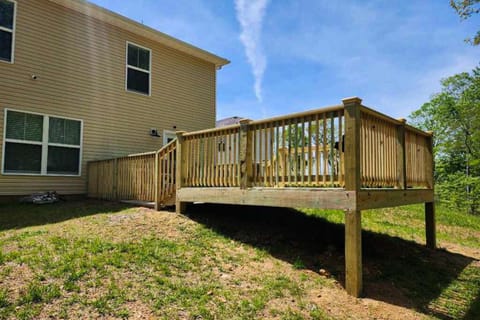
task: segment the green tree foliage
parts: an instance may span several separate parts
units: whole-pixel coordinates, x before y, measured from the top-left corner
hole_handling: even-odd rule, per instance
[[[462,20],[469,19],[472,15],[480,13],[480,0],[450,0],[450,4],[456,11]],[[476,34],[473,39],[466,39],[466,41],[474,45],[480,45],[480,30]]]
[[[476,67],[471,73],[461,73],[442,80],[442,91],[434,95],[430,101],[424,104],[421,108],[409,115],[413,124],[425,130],[433,130],[435,134],[434,146],[436,163],[435,176],[438,196],[442,202],[455,207],[465,208],[472,213],[479,213],[480,209],[480,67]]]

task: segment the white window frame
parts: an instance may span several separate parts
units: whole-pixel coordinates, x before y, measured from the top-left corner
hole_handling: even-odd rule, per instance
[[[168,137],[167,136],[171,137],[173,136],[175,140],[176,138],[176,133],[175,131],[167,130],[163,130],[163,145],[165,145],[169,142],[167,142]]]
[[[151,49],[135,43],[134,42],[126,41],[125,62],[125,89],[127,92],[139,94],[145,96],[151,96],[152,94],[152,76],[151,72],[152,68],[152,51]],[[134,90],[132,90],[128,89],[128,69],[130,68],[134,70],[146,73],[149,75],[149,92],[148,94]],[[149,51],[149,70],[142,69],[128,64],[128,49],[129,45],[132,45],[145,50]]]
[[[82,173],[83,145],[83,120],[61,116],[39,113],[15,109],[9,108],[4,108],[4,126],[3,135],[2,158],[2,167],[1,169],[2,175],[13,176],[27,176],[72,177],[80,177]],[[5,172],[5,150],[7,142],[14,143],[19,143],[31,145],[42,145],[41,164],[41,173],[19,173]],[[42,141],[33,141],[13,139],[6,139],[7,119],[7,115],[8,111],[37,115],[43,116],[43,134]],[[48,146],[58,147],[73,148],[79,149],[79,163],[78,174],[60,174],[56,173],[50,174],[47,173],[48,157]],[[80,146],[55,143],[49,143],[49,122],[50,118],[57,118],[76,121],[80,122]]]
[[[5,0],[14,4],[13,27],[14,28],[10,29],[0,26],[0,30],[3,31],[12,33],[12,41],[11,56],[11,60],[9,61],[1,59],[0,60],[1,63],[14,64],[15,56],[15,35],[16,25],[17,5],[17,1],[15,0]]]

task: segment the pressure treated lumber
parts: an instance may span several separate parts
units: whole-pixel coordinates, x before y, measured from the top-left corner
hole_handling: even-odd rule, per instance
[[[183,136],[185,132],[181,131],[176,132],[177,137],[176,158],[176,186],[177,190],[182,188],[183,179],[183,175],[185,162],[182,153],[182,149],[184,142],[184,136]],[[184,214],[186,207],[186,202],[182,201],[179,197],[177,191],[176,200],[176,214]]]
[[[182,201],[189,202],[198,202],[227,204],[284,207],[292,207],[317,208],[343,210],[354,210],[356,201],[355,193],[339,189],[326,189],[320,190],[317,188],[270,188],[258,187],[245,189],[233,188],[192,188],[184,187],[177,190],[177,195]]]
[[[426,240],[426,245],[428,248],[435,249],[436,247],[436,233],[435,212],[435,207],[434,202],[426,202],[425,205],[425,218]]]
[[[361,211],[347,211],[345,213],[345,252],[346,274],[345,282],[347,293],[355,297],[360,297],[362,293],[362,288],[363,284],[362,277],[362,247],[361,224]]]
[[[360,134],[361,120],[360,115],[361,99],[357,97],[342,99],[345,109],[345,190],[352,191],[356,194],[360,191],[361,186],[360,165]],[[346,275],[345,284],[347,293],[355,297],[359,297],[362,293],[363,280],[362,263],[361,219],[361,211],[355,209],[345,211],[345,261]]]

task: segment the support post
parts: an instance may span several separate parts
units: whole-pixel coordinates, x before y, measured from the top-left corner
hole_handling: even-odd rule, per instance
[[[425,219],[426,241],[426,246],[431,249],[435,249],[436,247],[436,236],[435,215],[435,207],[434,202],[427,202],[429,203],[425,203]]]
[[[360,157],[360,130],[361,120],[360,115],[361,99],[357,97],[347,98],[342,100],[345,110],[345,191],[354,191],[357,196],[361,188]],[[361,210],[345,210],[345,265],[346,275],[345,284],[347,293],[355,297],[359,297],[362,293],[363,280],[362,263],[362,246],[361,223]]]
[[[184,175],[183,176],[185,162],[184,155],[182,151],[182,148],[184,140],[183,134],[186,133],[183,131],[179,131],[175,133],[177,137],[176,158],[176,177],[175,181],[176,185],[176,213],[181,214],[185,213],[186,207],[186,202],[180,201],[179,196],[178,190],[180,190],[182,186]]]
[[[402,123],[397,126],[397,146],[396,150],[397,168],[397,183],[396,187],[403,190],[407,189],[406,163],[405,135],[405,129],[406,119],[397,119]]]
[[[240,189],[246,189],[251,187],[252,181],[252,136],[253,138],[252,132],[249,128],[249,123],[252,121],[248,119],[240,120],[240,134],[239,149],[240,171]]]

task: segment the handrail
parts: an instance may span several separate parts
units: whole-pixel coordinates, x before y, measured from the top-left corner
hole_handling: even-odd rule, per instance
[[[320,113],[326,113],[338,111],[343,109],[343,105],[336,105],[334,106],[324,107],[302,112],[292,113],[287,115],[268,118],[257,120],[250,121],[249,125],[261,125],[266,123],[281,122],[279,121],[294,119],[304,117],[310,117]],[[223,126],[223,127],[207,129],[198,131],[188,132],[183,135],[185,137],[189,137],[203,134],[220,132],[240,128],[240,124],[232,124],[234,125]]]
[[[251,125],[258,125],[268,123],[277,122],[285,120],[293,119],[297,118],[315,116],[316,114],[320,114],[338,111],[344,109],[343,105],[334,105],[336,106],[331,106],[314,109],[302,112],[292,113],[287,115],[257,120],[250,122]]]
[[[362,105],[361,108],[361,112],[365,112],[365,113],[380,119],[391,123],[397,125],[405,125],[405,128],[409,130],[413,131],[418,134],[428,137],[432,136],[432,133],[423,131],[410,125],[406,124],[402,120],[396,119],[385,114],[375,110],[366,106]]]

